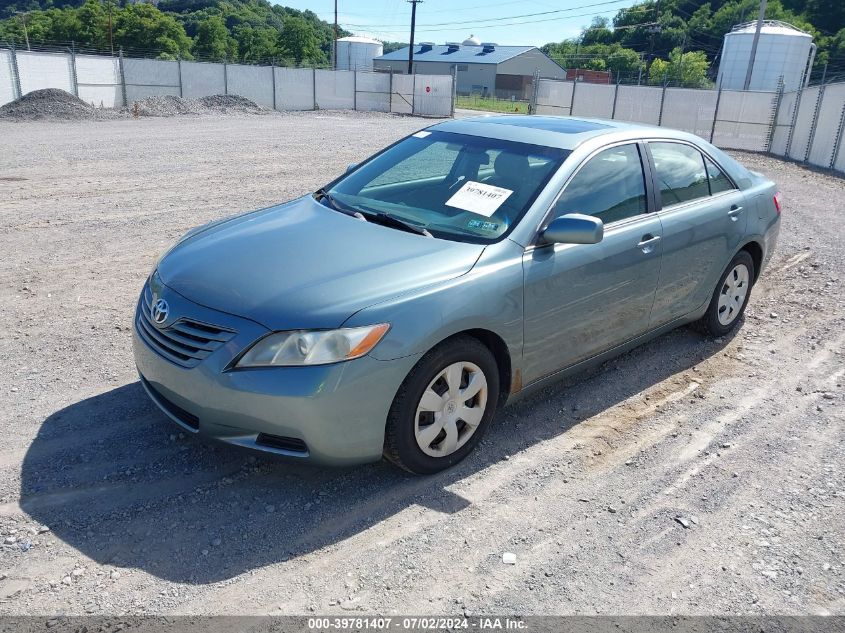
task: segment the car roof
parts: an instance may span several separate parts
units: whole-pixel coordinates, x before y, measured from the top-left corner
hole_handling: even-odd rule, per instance
[[[451,120],[433,126],[429,129],[441,131],[481,136],[571,150],[585,141],[599,136],[612,134],[621,138],[628,136],[633,139],[653,135],[654,126],[617,121],[588,118],[536,115],[491,115]],[[666,133],[665,129],[657,128]]]

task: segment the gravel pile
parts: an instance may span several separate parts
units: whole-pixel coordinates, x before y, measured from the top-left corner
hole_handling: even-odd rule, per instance
[[[135,102],[127,109],[133,116],[137,113],[140,116],[151,117],[168,117],[182,115],[198,115],[207,113],[207,109],[195,100],[168,95],[149,97]]]
[[[215,112],[223,114],[265,114],[273,110],[260,106],[248,98],[238,95],[214,95],[200,98],[198,102],[205,107]]]
[[[237,95],[215,95],[203,97],[196,99],[188,99],[169,95],[149,97],[135,102],[127,110],[134,116],[136,112],[139,116],[160,117],[167,117],[185,115],[267,114],[274,111],[259,105],[245,97]]]
[[[51,88],[33,91],[14,101],[0,107],[0,118],[19,120],[59,119],[64,120],[89,120],[97,118],[112,118],[116,112],[110,110],[98,109],[64,90]]]
[[[44,89],[28,93],[21,98],[0,107],[0,119],[8,119],[21,121],[47,119],[72,121],[80,120],[128,118],[133,116],[154,117],[236,115],[253,114],[260,115],[274,113],[272,109],[260,106],[250,99],[237,95],[214,95],[192,100],[170,95],[152,96],[132,103],[129,107],[117,108],[98,108],[61,89]]]

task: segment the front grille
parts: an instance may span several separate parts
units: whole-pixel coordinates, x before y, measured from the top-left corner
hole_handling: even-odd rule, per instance
[[[303,440],[296,438],[280,436],[262,433],[257,436],[256,445],[298,453],[308,453],[307,446]]]
[[[194,367],[235,335],[234,331],[183,317],[165,328],[158,328],[151,319],[150,312],[152,294],[148,285],[144,289],[136,325],[139,334],[149,347],[171,362],[184,367]]]

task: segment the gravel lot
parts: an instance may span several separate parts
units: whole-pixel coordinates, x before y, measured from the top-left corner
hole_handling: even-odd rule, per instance
[[[71,123],[0,123],[5,150],[0,155],[0,357],[4,373],[0,398],[0,614],[416,613],[845,614],[845,388],[843,282],[845,275],[845,181],[769,158],[743,154],[740,159],[778,181],[786,201],[779,251],[754,293],[741,331],[730,339],[711,341],[683,328],[577,379],[502,411],[478,452],[454,470],[429,478],[412,478],[383,463],[342,471],[321,470],[255,455],[185,436],[149,403],[136,379],[130,348],[132,310],[156,254],[190,227],[231,213],[291,198],[322,185],[352,163],[430,121],[386,115],[321,112],[269,117],[180,118]],[[504,552],[516,554],[516,564],[502,564]]]

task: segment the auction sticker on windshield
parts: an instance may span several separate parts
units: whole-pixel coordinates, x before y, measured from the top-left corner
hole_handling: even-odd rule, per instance
[[[514,191],[507,189],[473,181],[468,181],[445,203],[446,205],[488,217],[492,216],[496,211]]]

